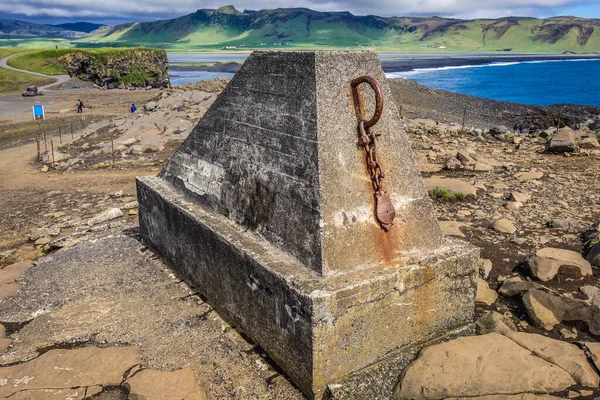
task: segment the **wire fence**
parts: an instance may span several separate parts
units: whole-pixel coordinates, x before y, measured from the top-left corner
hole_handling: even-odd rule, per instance
[[[40,126],[40,130],[35,139],[36,140],[37,154],[36,162],[42,162],[45,155],[50,161],[51,168],[54,168],[56,164],[55,159],[55,143],[59,146],[63,145],[63,141],[68,141],[73,142],[76,136],[79,136],[83,134],[86,128],[104,118],[101,117],[93,116],[89,118],[82,116],[81,120],[75,120],[65,121],[57,126],[54,123],[51,129],[44,126]],[[55,142],[56,138],[59,141]]]

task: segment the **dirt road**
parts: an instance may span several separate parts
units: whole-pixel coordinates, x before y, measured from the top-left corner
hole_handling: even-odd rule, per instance
[[[8,60],[17,55],[23,53],[15,53],[1,59],[0,60],[0,68],[3,68],[15,71],[29,74],[43,77],[56,79],[56,82],[48,85],[43,86],[37,89],[45,90],[51,87],[62,84],[68,82],[72,78],[68,75],[60,75],[52,76],[30,71],[18,69],[8,65]]]

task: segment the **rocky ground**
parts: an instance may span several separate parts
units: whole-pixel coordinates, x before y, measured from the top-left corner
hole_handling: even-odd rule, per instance
[[[0,189],[0,316],[5,338],[0,340],[0,396],[13,398],[176,399],[301,399],[302,395],[255,344],[225,321],[137,240],[137,208],[133,176],[154,174],[216,98],[226,81],[215,81],[152,94],[135,115],[115,114],[89,126],[57,150],[54,165],[48,155],[37,164],[34,143],[0,150]],[[402,81],[391,83],[404,123],[445,234],[459,236],[483,249],[477,305],[478,335],[427,347],[401,377],[395,395],[396,399],[431,398],[541,399],[599,397],[600,340],[600,239],[598,114],[595,108],[538,109],[454,95]],[[512,126],[525,114],[542,129],[521,135],[500,125]],[[461,127],[465,104],[480,114]],[[558,122],[558,112],[564,112],[560,131],[549,127]]]

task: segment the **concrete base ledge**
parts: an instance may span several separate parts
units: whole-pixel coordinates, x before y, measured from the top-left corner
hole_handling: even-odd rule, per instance
[[[236,324],[264,349],[309,398],[321,398],[329,385],[342,381],[351,381],[358,371],[375,371],[376,366],[387,365],[385,373],[376,373],[376,379],[363,380],[383,387],[369,394],[363,390],[360,399],[381,398],[381,390],[391,393],[394,385],[403,368],[414,356],[423,343],[458,332],[469,325],[473,318],[479,249],[460,241],[447,239],[439,249],[432,249],[427,255],[415,254],[392,263],[369,266],[334,276],[322,277],[253,232],[245,229],[218,213],[205,209],[161,178],[143,177],[137,180],[141,236],[144,242],[222,313]],[[352,398],[339,393],[336,398]],[[336,390],[341,393],[352,391]]]

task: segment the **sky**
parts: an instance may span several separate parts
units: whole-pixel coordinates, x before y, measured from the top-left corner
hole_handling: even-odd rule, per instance
[[[496,18],[506,16],[529,16],[543,18],[562,15],[571,15],[590,18],[600,18],[600,1],[570,0],[369,0],[243,0],[226,3],[216,0],[106,0],[99,1],[72,0],[0,0],[0,19],[13,19],[44,23],[58,23],[80,21],[88,21],[109,24],[133,21],[143,21],[172,18],[191,13],[198,9],[218,7],[229,4],[233,5],[239,10],[249,9],[253,10],[294,7],[303,7],[321,11],[348,11],[356,15],[405,16],[436,16],[463,18]]]

